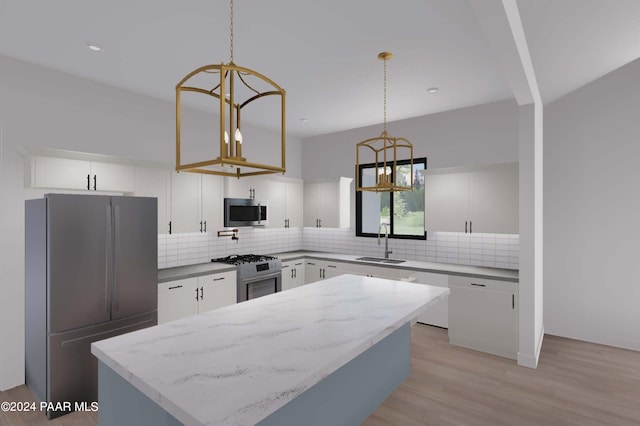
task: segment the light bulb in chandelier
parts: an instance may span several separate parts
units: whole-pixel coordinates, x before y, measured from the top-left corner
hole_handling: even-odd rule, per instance
[[[234,134],[235,139],[238,143],[242,144],[242,142],[243,138],[241,133],[239,129],[237,128],[235,131],[235,136]]]
[[[224,143],[228,145],[229,143],[229,135],[227,131],[225,129],[224,136]]]

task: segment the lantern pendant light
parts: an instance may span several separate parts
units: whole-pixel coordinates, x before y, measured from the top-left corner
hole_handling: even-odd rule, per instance
[[[230,62],[217,65],[208,65],[195,69],[184,77],[176,86],[176,171],[180,171],[239,177],[285,172],[286,135],[285,124],[285,90],[267,77],[248,68],[238,66],[234,63],[233,36],[233,21],[234,15],[233,0],[230,0]],[[219,149],[219,157],[185,164],[181,162],[182,147],[181,142],[181,93],[190,92],[216,98],[219,104],[216,112],[219,117],[219,133],[217,137]],[[259,140],[244,140],[241,130],[241,113],[244,107],[256,101],[274,96],[280,98],[280,165],[263,164],[257,161],[250,161],[243,157],[242,143],[259,143]],[[262,152],[269,152],[273,147],[269,147]]]
[[[413,190],[413,173],[410,173],[410,181],[408,187],[392,179],[397,179],[398,174],[394,173],[397,169],[397,162],[408,158],[399,158],[403,153],[409,157],[411,167],[413,171],[413,145],[405,138],[390,136],[387,131],[387,62],[393,55],[389,52],[382,52],[377,57],[384,62],[384,124],[383,131],[380,136],[357,143],[356,150],[356,191],[386,192],[407,191]],[[361,163],[373,163],[376,171],[376,180],[374,186],[362,186],[359,174],[359,167]],[[373,160],[365,160],[373,156]]]

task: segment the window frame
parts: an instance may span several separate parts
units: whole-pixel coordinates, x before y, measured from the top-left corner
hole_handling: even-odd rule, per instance
[[[425,228],[423,235],[408,235],[400,234],[398,235],[394,233],[394,209],[393,211],[394,197],[390,193],[390,226],[388,238],[396,239],[417,240],[427,240],[427,232]],[[356,237],[364,237],[377,238],[379,233],[367,233],[362,231],[362,191],[356,191]],[[358,164],[356,171],[360,182],[362,182],[364,169],[375,168],[376,163]],[[413,158],[413,164],[423,164],[426,171],[427,169],[427,157]],[[392,171],[392,179],[395,179],[395,173],[393,161],[388,161],[386,164],[378,163],[378,167],[391,167]],[[411,160],[396,160],[396,166],[411,164]]]

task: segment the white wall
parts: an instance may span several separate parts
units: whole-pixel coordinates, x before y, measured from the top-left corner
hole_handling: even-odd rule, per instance
[[[544,195],[545,239],[544,264],[544,315],[546,333],[632,349],[640,350],[640,82],[640,60],[636,60],[548,105],[545,109]]]
[[[435,168],[489,164],[518,161],[518,107],[515,101],[502,101],[387,123],[387,129],[391,136],[407,138],[414,146],[414,158],[427,157],[427,169]],[[354,192],[356,143],[369,138],[378,136],[384,127],[380,124],[303,139],[302,166],[304,179],[312,180],[317,179],[336,178],[342,176],[354,178],[351,187]],[[351,199],[351,225],[355,228],[355,197]]]
[[[519,198],[519,234],[521,245],[519,264],[519,283],[518,364],[532,368],[537,367],[544,335],[543,312],[543,232],[542,225],[543,205],[542,182],[543,172],[542,168],[543,108],[541,101],[518,107],[520,111]]]
[[[389,135],[407,138],[414,146],[414,157],[428,157],[427,165],[428,169],[468,165],[478,165],[518,161],[518,110],[515,101],[503,101],[387,123]],[[355,178],[354,169],[357,143],[365,139],[378,136],[384,127],[380,124],[303,139],[303,179],[317,179],[342,176]]]
[[[2,125],[0,145],[0,272],[0,391],[24,383],[24,199],[39,196],[40,192],[25,189],[23,182],[23,159],[18,152],[25,146],[53,148],[117,156],[129,159],[175,164],[175,110],[173,104],[129,92],[0,56],[0,121]],[[287,136],[288,176],[301,178],[301,155],[300,138]],[[191,122],[197,124],[190,134],[198,136],[200,141],[211,140],[211,135],[198,129],[197,122],[202,123],[202,130],[212,118],[206,114],[192,111]],[[275,133],[259,129],[266,138],[274,138]],[[248,129],[247,134],[256,134],[257,129]],[[272,153],[264,151],[267,161]],[[169,85],[166,90],[173,91],[173,86]]]

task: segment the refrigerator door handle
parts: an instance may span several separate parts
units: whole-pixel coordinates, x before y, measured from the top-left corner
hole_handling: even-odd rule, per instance
[[[114,211],[114,230],[113,234],[112,251],[114,259],[113,264],[113,279],[112,302],[112,306],[114,311],[119,311],[119,303],[117,291],[118,286],[117,273],[118,273],[117,268],[118,262],[115,258],[117,251],[117,241],[119,236],[120,224],[120,208],[117,204],[113,207]]]
[[[106,208],[106,221],[107,237],[105,240],[105,263],[104,286],[104,291],[105,311],[107,314],[110,313],[110,309],[109,302],[110,299],[109,294],[109,283],[110,279],[109,268],[110,268],[112,252],[111,252],[110,248],[112,244],[112,223],[111,206],[107,205]]]

